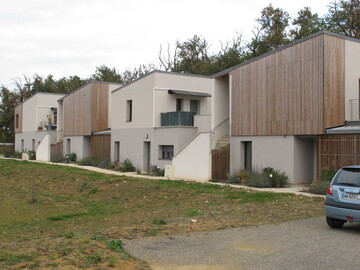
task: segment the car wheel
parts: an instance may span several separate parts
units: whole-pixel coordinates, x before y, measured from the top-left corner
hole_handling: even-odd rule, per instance
[[[333,228],[337,229],[335,228],[340,228],[344,225],[345,221],[333,218],[327,217],[326,216],[326,221],[329,227]]]

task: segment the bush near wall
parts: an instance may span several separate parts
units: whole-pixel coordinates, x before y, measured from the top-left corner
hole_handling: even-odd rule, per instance
[[[281,188],[286,186],[288,179],[284,172],[281,172],[270,167],[266,167],[261,171],[256,170],[250,171],[246,170],[242,170],[232,175],[228,175],[228,179],[221,181],[226,183],[233,184],[239,184],[253,187],[268,188]],[[215,180],[218,181],[220,180]]]
[[[321,180],[317,181],[311,185],[308,191],[311,193],[317,194],[320,195],[326,195],[327,191],[327,189],[331,181],[335,174],[336,174],[337,170],[327,169],[322,169],[320,172],[320,179]]]

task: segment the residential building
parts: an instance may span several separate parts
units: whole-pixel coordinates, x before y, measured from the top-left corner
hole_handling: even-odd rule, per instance
[[[162,170],[167,165],[171,165],[174,157],[192,140],[200,133],[210,133],[212,117],[211,118],[212,109],[213,81],[210,77],[158,71],[153,71],[147,75],[117,89],[112,92],[111,120],[111,129],[112,161],[121,162],[126,159],[130,159],[135,166],[143,171],[148,171],[151,166],[159,166]],[[191,169],[195,175],[199,164],[192,164]],[[197,153],[191,153],[196,157]]]
[[[230,169],[232,173],[242,169],[259,169],[270,167],[285,172],[291,184],[302,183],[309,183],[318,178],[321,170],[326,169],[335,169],[344,165],[357,164],[360,160],[360,128],[358,123],[354,122],[359,120],[360,65],[360,40],[350,38],[328,32],[320,32],[290,44],[214,75],[213,78],[224,78],[229,80],[230,104],[230,146]]]
[[[100,82],[93,81],[75,90],[58,100],[59,116],[59,127],[57,133],[57,143],[62,144],[63,154],[75,153],[78,160],[91,156],[103,159],[110,160],[110,126],[111,118],[108,116],[111,109],[110,92],[123,84],[116,83]]]
[[[56,139],[56,133],[58,122],[57,100],[65,95],[61,94],[45,93],[38,92],[27,100],[15,107],[14,132],[15,130],[15,150],[19,152],[38,151],[38,159],[49,161],[49,145],[55,143]]]

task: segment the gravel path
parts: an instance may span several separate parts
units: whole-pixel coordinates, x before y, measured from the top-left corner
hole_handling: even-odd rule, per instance
[[[294,221],[273,225],[222,230],[220,231],[195,233],[163,237],[124,241],[126,250],[132,255],[149,263],[153,270],[246,270],[255,269],[259,270],[286,269],[360,269],[360,257],[357,250],[360,236],[360,224],[345,224],[343,229],[339,230],[330,229],[326,224],[325,217]]]

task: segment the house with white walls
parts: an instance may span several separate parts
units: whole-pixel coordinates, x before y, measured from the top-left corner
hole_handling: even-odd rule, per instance
[[[143,171],[148,171],[151,166],[159,166],[162,170],[167,165],[171,165],[181,153],[185,153],[189,146],[194,144],[198,137],[207,137],[201,140],[200,149],[194,148],[197,152],[192,153],[192,157],[197,157],[197,162],[187,165],[186,171],[192,170],[193,176],[203,175],[202,179],[207,179],[210,174],[210,164],[209,153],[211,149],[211,128],[213,124],[212,112],[214,89],[213,79],[207,76],[203,76],[157,71],[153,71],[145,76],[113,91],[111,99],[112,103],[111,110],[111,153],[112,161],[119,162],[129,159],[135,166]],[[183,168],[174,166],[171,172],[176,174],[171,176],[182,178],[179,174]],[[206,152],[207,159],[202,159],[198,156]]]
[[[44,93],[38,92],[28,99],[15,107],[14,120],[15,142],[15,150],[19,152],[37,151],[37,159],[48,161],[50,160],[50,144],[55,143],[57,138],[56,136],[58,121],[58,113],[57,100],[65,95],[64,94]]]

